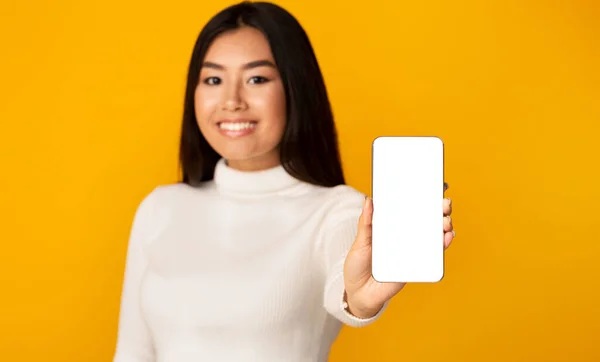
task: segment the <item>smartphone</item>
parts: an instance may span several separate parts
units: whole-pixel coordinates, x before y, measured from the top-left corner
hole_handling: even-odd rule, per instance
[[[373,208],[372,231],[372,275],[375,280],[382,282],[432,283],[441,281],[444,275],[444,237],[443,224],[444,172],[444,143],[439,137],[429,136],[385,136],[376,138],[372,145],[372,190]]]

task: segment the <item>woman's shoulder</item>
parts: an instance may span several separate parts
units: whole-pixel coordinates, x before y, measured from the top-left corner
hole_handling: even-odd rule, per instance
[[[148,193],[143,198],[137,208],[145,213],[156,215],[162,213],[167,213],[171,210],[185,208],[185,204],[197,204],[197,200],[211,191],[212,187],[209,182],[201,186],[195,187],[181,182],[169,184],[160,184],[156,186]]]
[[[142,203],[163,204],[176,202],[180,199],[184,199],[194,195],[200,195],[211,186],[202,187],[204,188],[197,187],[193,187],[187,184],[180,182],[176,183],[166,184],[160,184],[154,187],[143,199]]]
[[[326,222],[329,224],[336,224],[348,219],[354,219],[360,215],[366,195],[350,185],[340,185],[324,189],[322,196],[325,200],[325,204],[328,205],[326,212]]]
[[[346,184],[336,186],[332,187],[326,189],[325,196],[326,197],[336,203],[362,204],[364,200],[366,195],[355,188],[351,186]]]
[[[159,232],[189,212],[202,203],[202,196],[211,191],[209,182],[201,187],[195,187],[182,183],[173,183],[171,184],[161,184],[156,186],[150,191],[143,196],[137,207],[134,218],[134,226],[138,229],[144,229],[146,233],[154,233]]]

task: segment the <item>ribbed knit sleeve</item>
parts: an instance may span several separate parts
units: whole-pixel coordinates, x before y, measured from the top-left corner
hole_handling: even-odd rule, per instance
[[[155,190],[146,197],[139,205],[133,220],[129,239],[121,298],[117,344],[113,362],[154,362],[156,358],[150,334],[140,311],[140,297],[139,292],[143,275],[147,267],[148,263],[145,247],[147,243],[153,221],[152,217],[157,195]]]
[[[365,195],[347,186],[340,186],[334,192],[334,204],[325,222],[319,246],[319,253],[321,253],[326,275],[326,281],[324,293],[324,306],[328,312],[344,324],[354,327],[361,327],[366,326],[377,320],[387,307],[387,303],[375,316],[367,319],[361,319],[349,313],[344,307],[344,264],[346,256],[353,244],[358,230],[358,220],[361,213]]]

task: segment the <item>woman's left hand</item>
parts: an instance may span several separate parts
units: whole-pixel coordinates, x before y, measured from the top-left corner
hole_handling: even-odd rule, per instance
[[[344,283],[349,312],[359,318],[369,318],[377,314],[388,300],[402,290],[406,283],[380,283],[373,279],[372,275],[371,260],[372,252],[371,243],[372,235],[371,231],[373,210],[373,204],[371,199],[366,197],[361,215],[358,222],[358,233],[354,243],[345,260],[344,271]],[[443,198],[444,226],[444,250],[450,245],[454,238],[455,234],[450,216],[452,212],[452,206],[450,198]],[[449,187],[444,184],[444,191]]]

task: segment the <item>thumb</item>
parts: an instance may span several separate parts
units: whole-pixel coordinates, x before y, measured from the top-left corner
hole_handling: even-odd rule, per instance
[[[373,207],[373,203],[371,198],[367,196],[364,201],[361,215],[360,215],[358,223],[358,230],[356,239],[354,245],[355,248],[371,247],[372,237],[372,225]]]

